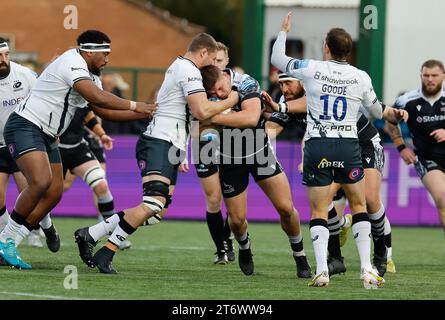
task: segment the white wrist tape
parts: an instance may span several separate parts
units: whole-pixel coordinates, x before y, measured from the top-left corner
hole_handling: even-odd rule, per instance
[[[283,113],[287,113],[288,111],[288,106],[286,102],[282,103],[279,103],[279,112]]]
[[[134,101],[130,101],[130,110],[132,111],[136,110],[136,102]]]

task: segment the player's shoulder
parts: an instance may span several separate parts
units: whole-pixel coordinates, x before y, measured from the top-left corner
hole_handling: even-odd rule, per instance
[[[396,100],[395,105],[397,107],[403,107],[405,106],[412,101],[418,100],[418,99],[422,97],[421,91],[420,88],[419,88],[406,92],[398,97]]]
[[[174,66],[177,71],[182,72],[196,72],[200,73],[199,69],[195,64],[193,61],[182,56],[180,56],[173,62],[172,66]]]
[[[11,69],[12,70],[17,74],[20,75],[24,75],[30,77],[37,78],[37,74],[31,69],[27,67],[17,63],[10,61]]]
[[[260,86],[257,80],[251,76],[247,74],[243,74],[240,79],[239,81],[238,90],[240,92],[249,92],[256,91],[260,92]]]

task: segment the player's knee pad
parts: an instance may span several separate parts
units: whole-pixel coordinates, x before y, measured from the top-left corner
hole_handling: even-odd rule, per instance
[[[168,195],[166,199],[166,204],[165,202],[164,208],[167,209],[168,207],[172,202],[172,196],[170,195]]]
[[[154,197],[162,197],[166,199],[166,203],[169,196],[169,185],[165,182],[154,180],[156,181],[150,181],[143,184],[143,201],[144,205],[154,212],[155,214],[160,212],[165,206],[162,202]]]
[[[161,222],[162,218],[159,214],[154,214],[153,216],[147,219],[144,223],[144,225],[153,225],[157,224]]]
[[[92,189],[97,186],[100,182],[105,181],[105,172],[102,168],[101,166],[96,166],[87,170],[82,178],[82,180],[86,182],[90,187]]]

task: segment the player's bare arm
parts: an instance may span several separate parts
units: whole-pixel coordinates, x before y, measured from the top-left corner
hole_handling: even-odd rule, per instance
[[[261,113],[260,102],[259,98],[252,98],[242,102],[241,107],[242,110],[239,112],[230,113],[226,114],[218,114],[211,118],[212,123],[214,124],[227,126],[239,128],[252,128],[257,126]]]
[[[76,82],[72,87],[86,100],[97,107],[99,107],[114,110],[129,110],[133,111],[137,113],[142,113],[151,116],[156,108],[154,104],[148,104],[144,102],[132,102],[132,101],[120,98],[113,94],[102,90],[95,85],[93,81],[89,80],[81,80]]]
[[[191,112],[195,118],[201,121],[205,120],[214,116],[230,108],[238,103],[239,98],[236,92],[232,91],[226,99],[218,101],[208,101],[206,93],[202,92],[197,93],[187,96],[187,101],[190,108]]]

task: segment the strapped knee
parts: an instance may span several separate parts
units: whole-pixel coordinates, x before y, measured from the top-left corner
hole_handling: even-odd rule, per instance
[[[101,182],[105,180],[105,172],[102,168],[101,166],[96,166],[87,170],[82,178],[82,180],[86,182],[90,187],[92,189],[98,185]]]
[[[162,197],[166,199],[166,204],[169,197],[169,185],[164,182],[155,180],[153,181],[148,181],[143,184],[143,201],[144,205],[154,212],[155,214],[160,212],[165,206],[162,202],[153,197]]]

